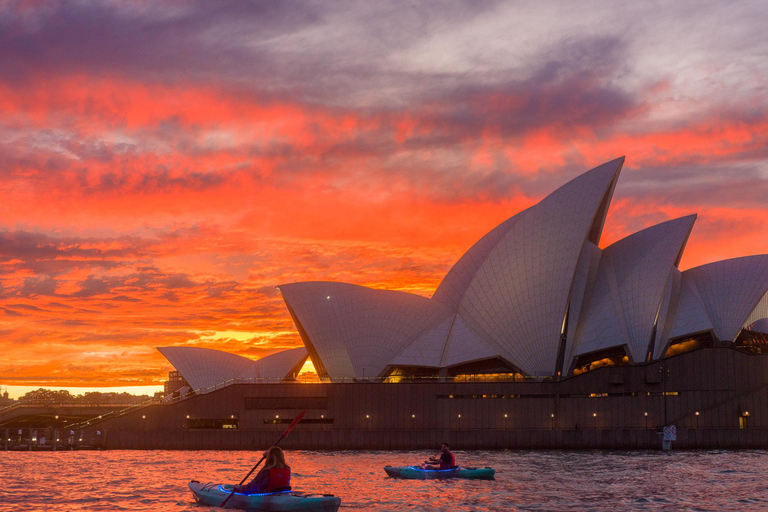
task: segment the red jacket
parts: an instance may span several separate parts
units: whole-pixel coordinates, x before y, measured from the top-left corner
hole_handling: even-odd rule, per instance
[[[443,470],[446,469],[450,469],[456,466],[455,459],[451,452],[445,452],[441,454],[441,460],[439,469]]]
[[[263,493],[267,493],[282,488],[286,488],[290,489],[290,467],[284,468],[262,468],[253,480],[244,486],[236,485],[234,491],[248,494]]]

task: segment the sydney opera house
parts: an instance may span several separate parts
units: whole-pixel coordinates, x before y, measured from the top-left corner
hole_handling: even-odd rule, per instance
[[[677,268],[697,215],[671,220],[637,232],[601,250],[600,237],[624,158],[599,166],[559,188],[536,205],[508,219],[484,236],[459,259],[429,299],[415,295],[332,282],[293,283],[278,287],[320,376],[331,381],[399,376],[448,376],[460,374],[499,373],[538,378],[570,376],[605,358],[617,364],[643,364],[661,359],[677,345],[694,342],[735,344],[768,321],[768,254],[716,262],[682,272]]]
[[[311,448],[408,448],[437,445],[445,438],[465,447],[645,447],[657,445],[656,426],[677,425],[684,446],[768,446],[768,254],[714,262],[680,272],[678,267],[697,215],[693,214],[654,225],[600,249],[601,234],[624,160],[620,158],[596,167],[555,190],[537,204],[509,218],[479,239],[451,268],[430,298],[398,291],[374,289],[352,284],[317,281],[278,285],[304,346],[256,361],[221,352],[189,347],[159,348],[178,372],[185,388],[172,403],[153,405],[151,412],[134,411],[105,421],[103,427],[123,432],[114,443],[119,447],[144,446],[140,432],[177,431],[162,443],[164,447],[191,447],[204,429],[195,418],[218,419],[240,437],[205,437],[213,447],[238,448],[258,441],[301,409],[308,411],[295,440],[296,446]],[[296,374],[309,356],[321,381],[313,384],[296,384]]]

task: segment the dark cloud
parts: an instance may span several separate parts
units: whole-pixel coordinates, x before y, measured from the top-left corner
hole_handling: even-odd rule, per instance
[[[34,298],[40,296],[55,296],[58,285],[56,280],[52,278],[43,276],[36,276],[24,279],[22,286],[13,292],[12,295],[23,298]]]
[[[103,239],[72,237],[58,238],[43,234],[21,231],[0,233],[0,262],[11,262],[11,266],[17,269],[31,270],[38,274],[53,276],[79,268],[114,268],[121,265],[118,260],[135,257],[147,243],[137,238],[124,237]],[[113,245],[114,241],[123,248],[113,248],[103,249],[90,246],[105,244]]]
[[[31,311],[43,311],[42,309],[35,306],[24,304],[8,304],[7,307],[15,309],[21,309]]]
[[[462,24],[495,7],[497,1],[414,3],[407,0],[363,5],[356,2],[278,2],[267,0],[246,2],[230,1],[212,3],[200,0],[181,4],[163,4],[84,2],[48,2],[34,6],[21,2],[11,2],[0,17],[0,76],[9,82],[16,83],[35,79],[41,69],[60,74],[121,75],[144,82],[216,82],[264,96],[299,96],[311,101],[339,100],[349,93],[402,83],[407,77],[383,68],[381,63],[405,51],[417,42],[428,39],[433,32]]]
[[[688,205],[694,212],[699,205],[723,207],[756,208],[761,209],[765,207],[765,199],[768,195],[768,176],[766,172],[766,161],[749,161],[743,162],[738,158],[723,162],[718,161],[700,162],[694,158],[687,161],[679,159],[664,166],[647,166],[629,167],[622,171],[621,186],[617,188],[616,199],[631,198],[640,203],[647,197],[653,197],[653,201],[675,205]]]

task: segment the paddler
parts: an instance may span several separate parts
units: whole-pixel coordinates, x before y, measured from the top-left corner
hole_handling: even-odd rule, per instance
[[[249,494],[277,492],[291,490],[290,481],[290,466],[286,465],[284,453],[278,446],[272,446],[264,453],[265,463],[263,467],[252,481],[245,485],[234,485],[234,492]]]
[[[438,470],[451,469],[456,467],[455,459],[453,455],[450,451],[448,443],[441,443],[441,453],[437,456],[430,457],[425,463],[424,469],[433,470]],[[434,464],[440,464],[437,466]]]

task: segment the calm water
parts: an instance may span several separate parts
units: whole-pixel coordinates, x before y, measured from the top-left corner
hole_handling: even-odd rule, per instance
[[[708,511],[724,510],[745,511],[768,511],[768,451],[658,452],[537,452],[517,451],[495,452],[455,452],[459,464],[490,466],[497,468],[496,481],[416,481],[387,479],[382,466],[421,462],[427,454],[420,452],[317,452],[295,451],[286,453],[293,470],[292,486],[299,490],[336,494],[342,498],[342,510],[381,511],[627,511],[631,510]],[[102,452],[0,452],[0,511],[113,511],[204,512],[222,510],[195,504],[186,484],[190,480],[225,482],[240,481],[261,454],[250,452],[106,451]]]

